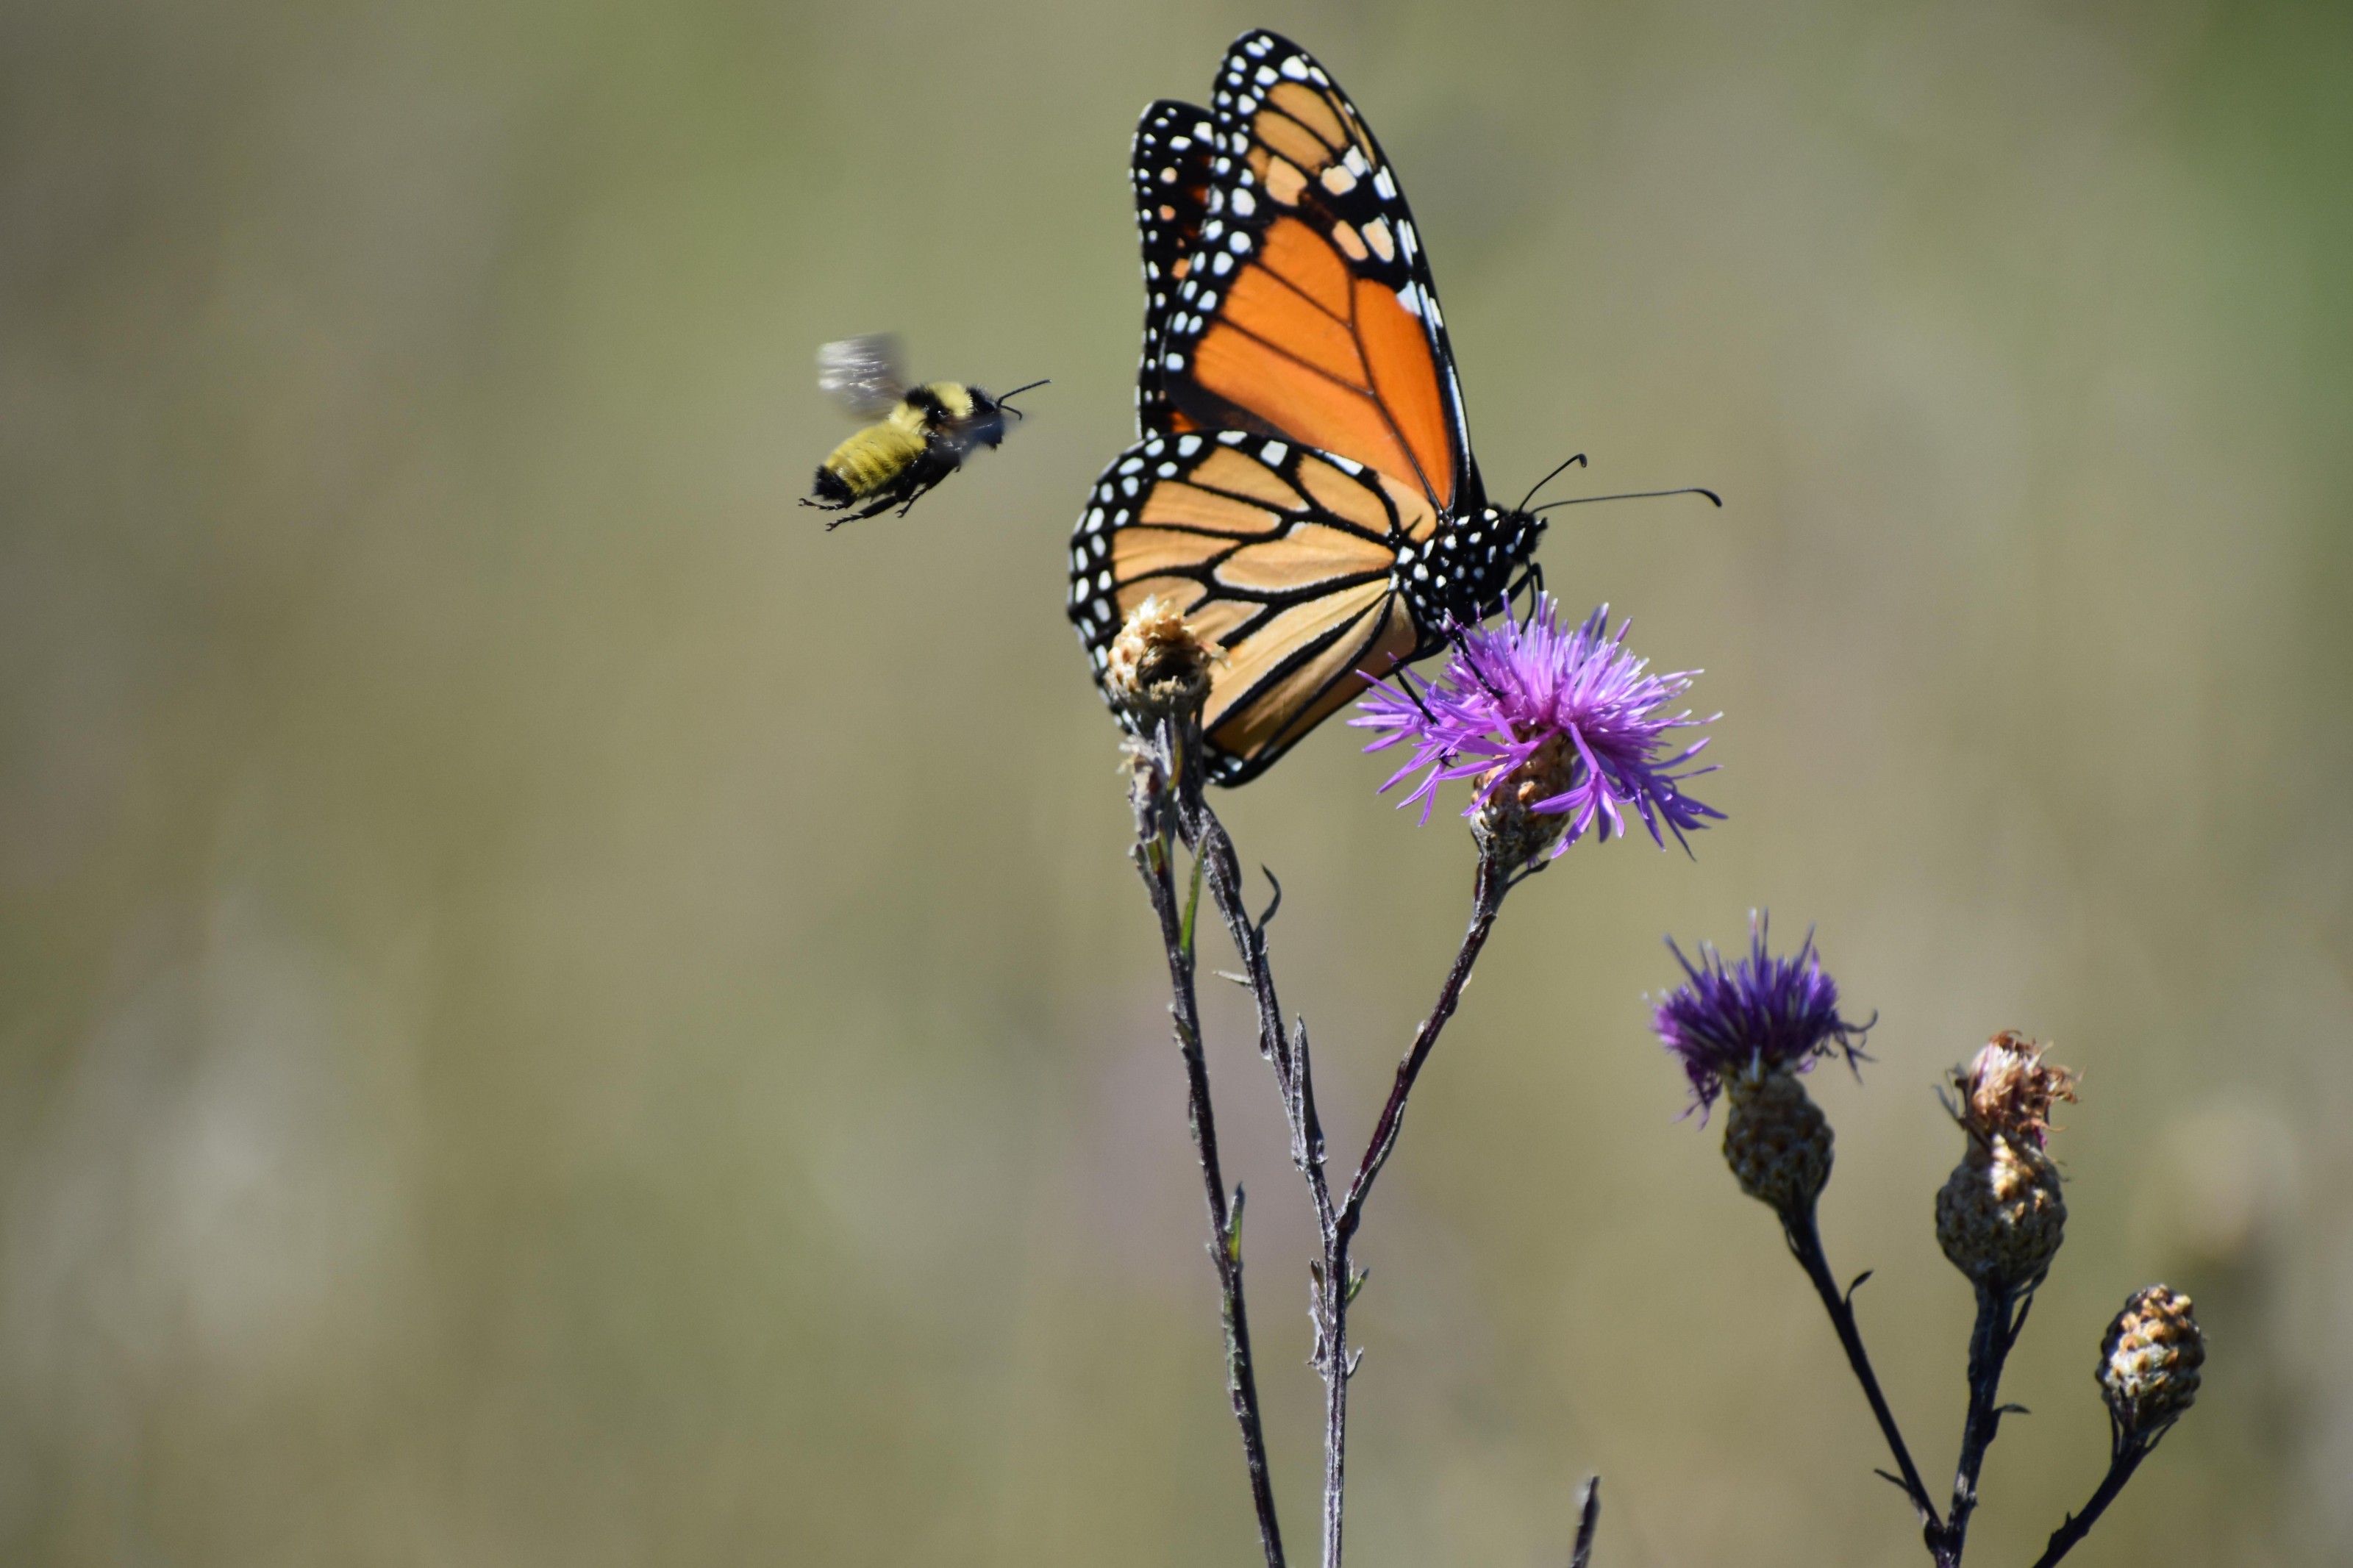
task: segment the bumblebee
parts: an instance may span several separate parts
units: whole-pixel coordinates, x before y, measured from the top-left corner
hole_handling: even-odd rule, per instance
[[[838,446],[817,470],[812,491],[800,504],[849,514],[828,522],[828,531],[846,521],[871,517],[896,505],[903,517],[914,501],[954,472],[975,448],[998,447],[1006,430],[1006,416],[1022,416],[1008,399],[1046,382],[1039,381],[996,398],[976,386],[944,381],[907,388],[897,342],[891,334],[872,334],[828,343],[818,350],[819,386],[859,417],[875,420]]]

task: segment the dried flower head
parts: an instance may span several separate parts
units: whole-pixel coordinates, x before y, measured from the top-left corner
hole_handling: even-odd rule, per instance
[[[2017,1290],[2041,1282],[2063,1242],[2066,1215],[2058,1167],[2046,1152],[2052,1105],[2058,1100],[2074,1100],[2073,1072],[2042,1063],[2043,1048],[2014,1031],[2003,1031],[1984,1047],[1968,1067],[1955,1069],[1949,1079],[1959,1098],[1952,1111],[1969,1137],[1964,1156],[1936,1196],[1936,1219],[1939,1244],[1954,1266],[1981,1288]]]
[[[1974,1140],[1985,1143],[1999,1136],[2031,1142],[2037,1148],[2046,1147],[2052,1129],[2049,1118],[2052,1104],[2061,1100],[2074,1103],[2077,1074],[2063,1067],[2042,1065],[2046,1048],[2016,1031],[2006,1030],[1994,1037],[1967,1067],[1953,1069],[1948,1079],[1957,1097],[1957,1117]]]
[[[1605,606],[1578,626],[1562,626],[1553,599],[1541,593],[1528,619],[1456,628],[1448,665],[1434,683],[1399,670],[1395,687],[1377,681],[1349,724],[1385,732],[1366,748],[1368,752],[1408,742],[1411,756],[1382,787],[1385,792],[1419,770],[1428,771],[1399,805],[1421,804],[1426,823],[1439,784],[1454,779],[1478,780],[1466,816],[1509,864],[1560,853],[1590,829],[1605,840],[1626,831],[1625,814],[1630,808],[1662,847],[1665,831],[1679,838],[1722,815],[1683,793],[1682,783],[1704,769],[1675,771],[1703,750],[1704,740],[1667,756],[1671,731],[1710,721],[1662,710],[1688,689],[1695,671],[1654,675],[1622,645],[1627,625],[1608,637]]]
[[[2158,1283],[2143,1289],[2130,1297],[2104,1336],[2097,1375],[2111,1415],[2117,1447],[2152,1444],[2195,1402],[2205,1351],[2203,1332],[2194,1319],[2191,1299]]]
[[[1212,654],[1173,604],[1155,596],[1147,597],[1129,617],[1109,650],[1104,679],[1114,704],[1145,722],[1200,706],[1208,694]]]
[[[1719,1092],[1739,1075],[1803,1072],[1820,1058],[1842,1052],[1851,1066],[1862,1058],[1861,1045],[1872,1023],[1854,1024],[1840,1016],[1838,985],[1820,965],[1810,934],[1796,954],[1778,959],[1767,952],[1767,921],[1762,914],[1753,919],[1751,952],[1729,965],[1714,947],[1702,943],[1696,964],[1669,938],[1668,942],[1688,980],[1654,1002],[1653,1031],[1687,1073],[1695,1107],[1704,1114]]]

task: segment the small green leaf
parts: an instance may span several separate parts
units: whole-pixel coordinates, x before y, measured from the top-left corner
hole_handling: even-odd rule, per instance
[[[1202,885],[1204,865],[1202,857],[1197,854],[1192,860],[1189,894],[1181,930],[1181,946],[1189,958],[1194,950],[1197,914]]]

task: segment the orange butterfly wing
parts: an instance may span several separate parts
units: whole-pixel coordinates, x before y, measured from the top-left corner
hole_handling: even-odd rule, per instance
[[[1482,503],[1470,450],[1453,361],[1418,230],[1380,147],[1351,102],[1311,57],[1275,35],[1256,31],[1239,39],[1221,66],[1214,94],[1219,144],[1196,253],[1178,289],[1159,365],[1159,384],[1171,403],[1201,427],[1253,429],[1352,458],[1422,489],[1440,514],[1458,516]]]
[[[1219,654],[1203,723],[1219,782],[1236,784],[1254,776],[1364,686],[1355,670],[1384,675],[1418,651],[1421,637],[1393,579],[1398,551],[1431,537],[1438,517],[1420,490],[1351,459],[1239,431],[1150,436],[1121,455],[1101,477],[1073,539],[1071,610],[1100,675],[1119,626],[1149,596],[1174,605]]]

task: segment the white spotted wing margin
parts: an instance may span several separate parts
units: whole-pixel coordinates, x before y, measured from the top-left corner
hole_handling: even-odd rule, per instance
[[[1164,99],[1150,105],[1140,118],[1131,149],[1131,183],[1135,204],[1146,302],[1136,393],[1138,435],[1168,434],[1189,427],[1166,395],[1161,370],[1174,304],[1199,236],[1217,141],[1212,111],[1195,104]]]

